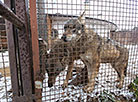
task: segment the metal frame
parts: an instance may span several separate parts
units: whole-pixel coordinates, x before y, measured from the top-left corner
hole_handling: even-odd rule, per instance
[[[42,99],[42,88],[43,78],[44,80],[42,73],[41,75],[41,71],[39,61],[39,52],[38,37],[38,30],[37,23],[36,8],[36,0],[30,0],[30,18],[31,30],[32,36],[31,34],[32,40],[31,39],[32,43],[32,47],[33,67],[34,77],[34,81],[35,87],[34,85],[35,89],[34,91],[36,98],[36,102],[40,102],[42,101],[41,97]]]
[[[18,72],[17,65],[16,56],[17,58],[16,53],[14,41],[14,35],[13,28],[14,28],[11,22],[7,21],[6,22],[6,31],[8,39],[8,43],[9,53],[10,66],[11,80],[12,84],[13,96],[19,96],[19,89],[18,76]],[[7,0],[5,0],[5,5],[6,3],[8,7],[11,8],[10,2]]]
[[[28,19],[28,10],[26,6],[26,4],[27,4],[25,0],[5,0],[5,5],[1,2],[0,1],[0,6],[1,10],[0,11],[0,15],[6,19],[6,29],[8,37],[8,43],[10,62],[11,78],[12,84],[13,98],[13,102],[41,102],[41,89],[36,88],[36,91],[35,88],[33,79],[34,80],[39,80],[37,76],[38,76],[37,73],[40,69],[39,66],[39,48],[35,46],[38,45],[38,40],[36,31],[37,25],[34,29],[34,26],[31,27],[32,35],[32,44],[31,46],[31,40],[29,32],[30,30],[28,24],[29,26]],[[34,20],[36,21],[36,18],[31,18],[31,25],[35,24],[37,22],[32,21]],[[35,11],[33,11],[30,17],[34,17],[32,16],[37,14],[35,13],[37,12],[33,13]],[[30,6],[34,5],[36,3],[32,2]],[[34,75],[35,77],[33,78],[33,67],[34,69]],[[33,36],[34,32],[36,34]],[[32,54],[33,56],[33,60],[32,58]],[[32,8],[31,12],[33,10]],[[42,80],[41,78],[40,82]],[[31,47],[32,45],[32,49]],[[33,50],[33,54],[32,53]],[[32,64],[33,62],[33,66]],[[35,94],[36,92],[36,96]]]

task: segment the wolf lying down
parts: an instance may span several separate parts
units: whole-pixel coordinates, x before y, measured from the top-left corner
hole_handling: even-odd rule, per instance
[[[68,81],[71,77],[72,72],[75,60],[81,59],[87,68],[88,74],[88,83],[84,88],[84,92],[89,92],[93,91],[95,83],[95,78],[97,77],[100,65],[100,63],[110,63],[113,68],[114,68],[118,75],[119,85],[116,87],[121,88],[123,87],[124,78],[126,74],[127,69],[128,59],[129,53],[127,49],[119,45],[113,41],[112,40],[103,38],[96,33],[92,30],[91,29],[87,29],[82,19],[83,15],[82,15],[76,19],[72,19],[65,24],[64,29],[65,31],[62,37],[62,40],[57,41],[52,47],[50,52],[51,53],[47,54],[46,61],[46,70],[48,74],[48,87],[52,87],[55,82],[56,77],[60,74],[60,72],[64,70],[67,64],[68,66],[66,78],[63,84],[64,89],[68,85]]]

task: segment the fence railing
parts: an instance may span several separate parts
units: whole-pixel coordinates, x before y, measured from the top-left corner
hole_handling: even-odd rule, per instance
[[[20,29],[22,29],[24,26],[24,22],[21,21],[16,14],[14,14],[12,10],[11,10],[4,4],[0,1],[0,15],[4,18],[11,22],[13,24]]]
[[[3,4],[0,0],[0,16],[1,16],[6,19],[6,31],[8,39],[8,46],[10,65],[10,69],[12,86],[13,102],[41,102],[41,89],[36,89],[35,87],[34,80],[38,80],[37,77],[33,77],[35,74],[37,70],[38,73],[39,65],[39,57],[37,54],[38,59],[37,59],[37,67],[34,68],[34,72],[33,69],[33,63],[35,63],[36,61],[34,62],[33,61],[35,57],[33,56],[32,51],[35,53],[33,44],[34,46],[37,43],[31,42],[30,31],[28,20],[29,19],[28,14],[28,9],[26,5],[26,0],[4,0],[5,4]],[[37,36],[36,38],[33,37],[32,39],[35,39],[36,42],[38,41],[37,38],[38,40]],[[37,46],[37,52],[39,55],[38,50],[39,50]],[[36,28],[32,30],[33,32]],[[39,93],[40,91],[40,95]]]

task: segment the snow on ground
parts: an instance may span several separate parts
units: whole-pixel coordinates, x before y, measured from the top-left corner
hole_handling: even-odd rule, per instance
[[[127,86],[133,81],[136,76],[138,76],[138,46],[136,45],[127,45],[126,48],[128,48],[129,52],[129,58],[127,72],[127,76],[125,77],[124,84],[123,88],[121,89],[116,88],[116,86],[118,83],[116,82],[117,78],[117,74],[115,70],[111,67],[111,65],[107,63],[108,64],[101,64],[100,67],[99,73],[97,78],[95,79],[97,83],[96,83],[94,91],[90,94],[89,95],[93,97],[98,92],[102,92],[104,90],[108,90],[115,93],[116,94],[118,94],[126,96],[130,96],[133,94],[129,93]],[[76,86],[70,85],[64,90],[61,87],[62,83],[63,85],[63,80],[65,80],[66,71],[64,71],[56,78],[56,82],[55,85],[51,88],[49,88],[47,83],[48,77],[46,73],[46,79],[44,80],[43,89],[43,102],[47,101],[54,102],[59,102],[63,100],[69,99],[72,102],[76,102],[80,100],[81,98],[82,102],[86,102],[86,99],[88,94],[83,92],[83,87]]]
[[[7,92],[11,89],[11,78],[9,77],[4,77],[4,75],[2,75],[1,71],[0,74],[0,102],[11,102],[10,95],[11,97],[11,94]],[[4,70],[4,68],[9,67],[9,58],[8,51],[4,51],[6,52],[0,52],[0,68],[3,72]]]
[[[95,80],[98,82],[95,87],[94,91],[90,94],[88,95],[93,96],[95,96],[96,93],[101,91],[104,90],[108,90],[117,94],[122,94],[126,96],[131,94],[129,92],[127,89],[127,87],[136,76],[138,76],[138,46],[136,45],[127,45],[129,46],[125,46],[129,49],[129,57],[128,66],[127,75],[125,78],[124,86],[121,90],[115,87],[118,83],[116,82],[117,76],[117,74],[113,68],[112,69],[110,64],[101,64],[98,76]],[[42,92],[43,98],[43,102],[56,102],[58,99],[58,102],[68,99],[73,102],[76,101],[81,100],[79,99],[84,100],[81,102],[86,102],[86,99],[88,94],[83,92],[83,87],[79,86],[75,87],[77,86],[69,85],[64,91],[61,87],[65,78],[66,72],[67,71],[64,71],[60,73],[60,75],[56,78],[56,82],[55,84],[52,88],[48,88],[48,83],[47,85],[48,77],[46,72],[46,77],[44,81],[43,88],[43,94]],[[8,93],[6,95],[6,89],[7,91],[11,89],[11,81],[10,77],[8,77],[4,78],[0,73],[0,102],[10,102],[11,100],[10,96],[12,95]],[[8,53],[9,52],[3,52],[5,53],[0,53],[0,68],[7,67],[9,66]],[[8,100],[6,100],[6,97],[8,97]],[[1,57],[4,56],[4,58]],[[80,61],[77,62],[80,63]],[[74,75],[73,79],[75,77]]]
[[[11,78],[9,77],[4,78],[4,77],[0,78],[0,102],[12,102],[11,97],[12,96],[11,93],[8,92],[11,89]],[[7,92],[7,93],[6,92]]]

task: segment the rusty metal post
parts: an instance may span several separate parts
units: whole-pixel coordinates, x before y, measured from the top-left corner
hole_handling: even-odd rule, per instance
[[[42,85],[43,79],[40,74],[41,74],[40,71],[39,56],[39,52],[38,37],[38,30],[37,23],[36,8],[36,0],[30,0],[30,18],[31,28],[31,32],[32,36],[31,34],[32,40],[32,49],[33,55],[32,53],[33,57],[33,67],[34,73],[35,93],[36,102],[42,102]]]
[[[19,29],[23,29],[24,27],[24,22],[21,21],[9,8],[8,10],[8,7],[0,1],[0,15],[4,18],[8,20],[18,27]],[[10,2],[10,1],[9,0],[9,2]]]
[[[18,16],[24,23],[24,29],[21,30],[13,29],[13,25],[7,21],[6,23],[7,25],[8,40],[9,48],[10,66],[11,70],[11,76],[13,92],[13,102],[19,102],[20,99],[20,102],[33,102],[33,98],[34,98],[32,94],[32,80],[31,76],[32,64],[30,52],[30,44],[28,24],[26,7],[25,5],[25,1],[23,0],[14,0],[8,1],[10,0],[5,0],[5,2],[12,10],[13,8],[15,9],[14,12],[16,12],[16,16],[18,20]],[[18,42],[15,43],[15,40],[16,38],[20,41]],[[12,8],[10,7],[14,5],[12,4],[17,5]],[[14,23],[16,26],[16,22],[11,22]],[[17,65],[17,61],[19,61],[19,62],[18,64]],[[23,25],[19,25],[17,26],[21,26]],[[16,33],[14,32],[18,32],[18,34]],[[19,67],[17,68],[18,65],[19,64]],[[10,13],[8,10],[7,13],[9,12]],[[12,15],[9,16],[12,17]],[[18,47],[16,46],[17,44],[18,46]],[[6,19],[9,20],[11,19]],[[20,79],[19,77],[20,74]],[[17,55],[18,53],[18,57]],[[16,50],[17,49],[19,50]]]
[[[13,27],[12,23],[6,20],[6,32],[8,40],[8,49],[9,53],[10,67],[11,78],[12,86],[13,97],[15,97],[19,96],[19,89],[18,76],[18,72],[16,58],[17,57],[16,54],[16,49],[15,51],[16,47],[15,49],[14,38]],[[6,5],[10,8],[11,8],[11,4],[10,6],[11,2],[8,0],[6,0],[4,1]]]
[[[30,40],[31,40],[29,33],[28,22],[26,5],[24,0],[14,0],[8,1],[10,0],[5,0],[5,2],[11,9],[11,4],[14,5],[14,10],[15,8],[16,16],[14,13],[12,14],[24,22],[23,27],[24,25],[24,29],[20,30],[17,30],[17,28],[14,29],[13,25],[9,22],[8,21],[6,22],[8,34],[9,53],[10,61],[11,62],[10,64],[12,80],[13,94],[13,101],[16,102],[38,102],[42,102],[42,84],[43,78],[40,77],[41,72],[40,74],[39,59],[39,55],[38,36],[37,27],[36,8],[36,2],[35,0],[31,0],[30,3],[30,16],[32,36],[32,50],[30,46],[31,46]],[[34,66],[34,74],[35,86],[35,90],[33,93],[33,84],[32,72]],[[31,53],[33,50],[33,61],[32,58]],[[17,25],[16,22],[11,22],[16,25]],[[23,25],[19,25],[17,27],[19,28]],[[14,32],[14,31],[18,32],[18,34]],[[19,61],[17,65],[17,60]],[[6,20],[10,20],[12,19],[8,19]],[[18,65],[19,63],[19,67],[17,67]],[[10,17],[12,17],[11,14]],[[33,67],[32,65],[33,62]]]
[[[30,45],[29,32],[27,18],[27,13],[25,4],[25,0],[11,0],[11,2],[8,1],[10,0],[5,0],[6,3],[10,5],[14,2],[16,6],[15,7],[14,9],[16,10],[16,16],[18,17],[25,23],[24,28],[23,30],[16,30],[18,33],[18,35],[9,35],[12,32],[9,32],[8,36],[9,39],[8,43],[11,43],[9,46],[10,51],[10,62],[12,62],[12,57],[13,58],[15,64],[10,66],[12,69],[12,70],[11,74],[13,74],[10,76],[13,76],[12,81],[12,85],[14,89],[13,92],[15,96],[13,96],[13,101],[15,102],[19,102],[20,99],[20,102],[33,102],[32,87],[32,80],[31,76],[32,64],[30,52]],[[18,37],[18,52],[15,51],[15,48],[11,49],[14,44],[15,46],[14,37]],[[15,62],[17,61],[16,54],[18,53],[18,59],[20,63],[19,64],[19,69],[21,70],[17,70],[17,62],[16,64]],[[9,26],[9,27],[11,27],[6,29],[12,30],[12,28],[13,27]],[[18,74],[20,74],[20,79],[18,79]],[[9,42],[10,41],[14,42],[13,43]],[[13,53],[13,54],[11,53],[12,51]],[[14,59],[16,59],[16,61],[15,61]],[[20,73],[17,72],[20,71]],[[16,72],[14,73],[12,73],[12,72]],[[20,86],[20,91],[19,89]]]
[[[18,33],[19,53],[20,67],[21,67],[20,71],[21,69],[21,74],[22,86],[23,90],[22,95],[27,97],[28,101],[30,102],[34,101],[31,99],[32,95],[32,79],[31,75],[32,65],[32,59],[30,53],[31,48],[29,47],[31,46],[30,42],[29,31],[28,24],[27,11],[26,4],[25,0],[14,0],[15,2],[16,15],[25,23],[25,29],[23,30],[19,30]]]

